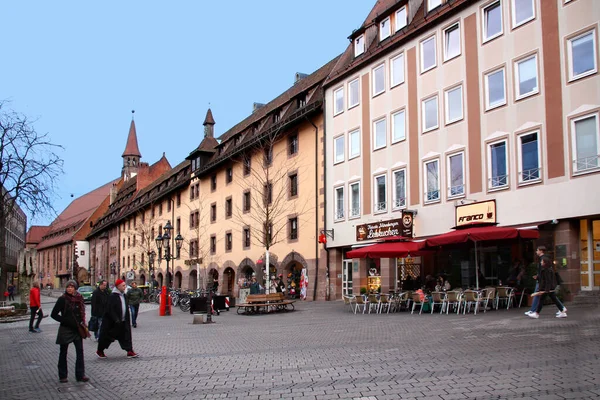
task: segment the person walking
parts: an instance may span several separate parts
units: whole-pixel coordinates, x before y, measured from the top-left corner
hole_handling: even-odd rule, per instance
[[[8,294],[9,294],[8,299],[9,301],[13,301],[16,299],[14,298],[15,286],[11,283],[10,283],[7,288]]]
[[[91,314],[93,318],[96,318],[97,322],[97,327],[94,333],[95,340],[98,341],[100,334],[102,323],[103,317],[105,313],[107,308],[108,300],[110,294],[108,290],[108,285],[106,280],[101,280],[96,288],[92,294],[91,303]]]
[[[85,307],[84,300],[81,294],[77,292],[77,283],[73,280],[69,280],[66,285],[65,293],[58,298],[51,313],[51,317],[60,323],[57,335],[56,344],[60,345],[60,349],[58,367],[59,382],[64,383],[68,382],[67,352],[70,343],[74,344],[76,351],[75,378],[78,382],[88,382],[89,378],[85,376],[85,372],[83,346],[83,339],[79,330],[80,325],[85,326]]]
[[[551,261],[547,258],[542,259],[542,265],[539,275],[538,273],[539,290],[540,291],[531,295],[540,298],[536,312],[528,314],[529,318],[538,319],[543,306],[543,301],[548,294],[557,307],[559,311],[565,314],[565,316],[560,318],[566,317],[566,312],[562,311],[564,307],[557,297],[554,290],[557,285],[556,276]]]
[[[138,287],[136,282],[131,282],[131,288],[127,291],[126,296],[129,304],[132,326],[137,329],[137,318],[140,304],[143,298],[143,291]]]
[[[540,292],[539,277],[541,272],[543,259],[547,259],[551,263],[550,258],[545,254],[546,248],[545,246],[537,246],[536,253],[538,257],[538,265],[537,274],[532,277],[536,282],[534,293]],[[540,300],[540,296],[534,296],[531,309],[524,314],[528,316],[531,314],[536,313],[539,305]],[[561,307],[555,316],[558,318],[567,318],[567,308],[559,301]]]
[[[100,359],[106,359],[107,357],[103,352],[109,347],[111,343],[117,340],[124,351],[125,349],[128,358],[134,358],[139,356],[133,351],[130,321],[130,313],[125,293],[126,285],[124,280],[118,279],[109,297],[106,311],[103,317],[102,327],[98,343],[96,354]]]
[[[39,327],[43,317],[43,313],[41,307],[41,297],[40,293],[39,282],[34,281],[30,290],[30,313],[29,332],[34,333],[38,333],[42,331]],[[37,314],[38,318],[34,328],[34,321]]]

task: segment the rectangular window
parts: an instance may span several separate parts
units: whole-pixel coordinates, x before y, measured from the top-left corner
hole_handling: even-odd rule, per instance
[[[393,114],[391,119],[392,121],[392,144],[406,139],[406,125],[405,110],[401,110]]]
[[[425,198],[425,202],[432,202],[440,200],[440,195],[439,164],[439,160],[433,160],[425,163],[426,174],[426,180],[425,184],[426,188]]]
[[[296,218],[291,218],[288,220],[289,228],[289,239],[292,240],[297,240],[298,238],[298,219]]]
[[[581,117],[572,122],[572,140],[574,171],[576,173],[595,169],[599,167],[600,145],[598,138],[598,114]]]
[[[233,178],[233,171],[232,167],[228,167],[226,170],[226,182],[227,184],[232,182]]]
[[[232,234],[231,232],[227,232],[225,236],[225,250],[227,251],[231,251],[232,249]]]
[[[505,72],[504,68],[491,72],[485,75],[486,108],[486,111],[502,105],[506,104],[505,76]]]
[[[364,53],[365,48],[364,35],[361,35],[355,39],[354,44],[354,52],[355,58],[363,53]]]
[[[180,207],[181,205],[181,193],[177,193],[176,198],[176,203],[177,207]]]
[[[456,57],[460,55],[461,51],[460,34],[460,27],[459,22],[449,27],[444,30],[444,60],[446,61]]]
[[[534,19],[535,17],[534,4],[534,0],[512,0],[512,23],[513,29],[525,23]]]
[[[428,12],[438,7],[442,4],[442,0],[427,0],[427,10]]]
[[[349,217],[351,218],[360,217],[360,185],[359,181],[354,183],[350,184],[350,204]]]
[[[360,155],[360,132],[358,129],[349,133],[349,159],[355,158],[356,157]]]
[[[345,157],[344,152],[344,135],[342,135],[334,139],[334,164],[337,163],[343,162]]]
[[[226,201],[225,206],[226,218],[230,218],[232,215],[232,200],[231,198],[227,198]]]
[[[421,42],[421,72],[423,73],[435,67],[436,65],[436,50],[435,35]]]
[[[499,36],[503,34],[502,19],[502,12],[501,1],[497,1],[489,5],[483,9],[483,34],[484,42],[488,41],[494,38]]]
[[[526,97],[534,94],[539,93],[537,60],[537,55],[534,55],[525,59],[515,62],[515,91],[518,99]]]
[[[251,208],[251,195],[249,191],[243,193],[243,211],[245,212],[249,212]]]
[[[217,214],[216,204],[213,203],[211,206],[211,222],[216,222]]]
[[[508,186],[508,166],[507,143],[505,140],[499,142],[488,144],[488,156],[489,160],[488,162],[489,188],[492,189],[506,187]]]
[[[375,177],[375,208],[374,212],[376,213],[381,212],[385,212],[387,209],[387,188],[386,175],[382,175]]]
[[[216,252],[216,236],[212,235],[210,238],[210,250],[211,254],[215,254]]]
[[[344,188],[342,187],[338,187],[336,188],[335,189],[335,219],[338,220],[344,219]]]
[[[386,145],[386,141],[387,135],[386,130],[386,119],[384,118],[374,122],[373,135],[374,133],[373,140],[373,146],[374,150],[385,147]]]
[[[163,206],[162,202],[161,202],[158,207],[159,213],[159,215],[160,217],[163,213]]]
[[[574,80],[593,74],[597,72],[597,54],[595,29],[572,38],[568,40],[568,57],[569,81]]]
[[[519,135],[518,140],[519,172],[519,182],[522,183],[537,181],[541,179],[540,170],[540,153],[538,136],[538,132]]]
[[[291,174],[290,176],[289,174],[289,179],[290,197],[294,197],[298,195],[298,175],[296,174]]]
[[[437,95],[428,99],[427,99],[422,102],[423,124],[423,132],[426,132],[438,128],[439,125],[438,120],[438,97]]]
[[[445,103],[446,107],[445,112],[446,124],[458,121],[463,119],[463,108],[462,89],[462,85],[445,91]]]
[[[273,200],[273,186],[271,182],[268,182],[268,183],[264,185],[264,190],[263,197],[265,205],[271,205]]]
[[[395,30],[396,32],[403,28],[407,25],[407,17],[406,6],[405,6],[397,11],[396,10],[395,19]]]
[[[391,59],[390,65],[391,71],[390,70],[391,80],[391,88],[398,85],[404,83],[405,77],[404,52]]]
[[[398,209],[406,206],[406,170],[402,169],[393,172],[393,181],[394,185],[393,198],[393,209]]]
[[[181,232],[181,219],[179,216],[176,220],[176,234],[180,234]],[[142,243],[144,237],[142,235]]]
[[[273,148],[272,146],[268,146],[268,147],[264,149],[263,156],[263,160],[264,166],[268,167],[268,166],[272,165],[273,159]]]
[[[459,153],[448,156],[447,163],[447,177],[449,185],[448,188],[448,196],[449,198],[461,196],[465,195],[464,162],[464,153]]]
[[[382,21],[380,23],[380,41],[382,41],[390,36],[391,32],[391,25],[389,16]]]
[[[217,187],[217,179],[216,175],[212,175],[211,178],[211,191],[216,191]]]
[[[385,71],[384,64],[382,64],[373,69],[373,97],[385,91]]]
[[[245,177],[251,173],[251,160],[250,156],[246,156],[244,159],[243,164],[243,171]]]
[[[289,155],[293,155],[298,153],[298,136],[297,134],[293,134],[288,137],[288,153]]]
[[[338,115],[344,111],[344,88],[342,87],[334,91],[334,115]]]
[[[251,242],[250,229],[249,227],[243,229],[243,246],[244,248],[248,248],[251,246]]]
[[[349,91],[348,96],[348,108],[356,107],[359,103],[359,79],[357,78],[349,83],[348,86]]]

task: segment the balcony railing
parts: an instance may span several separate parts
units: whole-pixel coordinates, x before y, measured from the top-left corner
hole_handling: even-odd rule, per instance
[[[452,186],[448,188],[450,197],[463,195],[465,194],[464,185],[465,184],[461,184],[461,185]]]
[[[528,169],[521,172],[521,178],[522,182],[528,182],[538,180],[540,179],[540,174],[541,168],[531,168],[533,169]]]
[[[355,217],[359,217],[360,215],[360,209],[359,207],[357,208],[350,208],[349,211],[349,217],[351,218]]]
[[[382,212],[387,210],[387,202],[379,202],[375,204],[375,212]]]
[[[496,188],[503,187],[508,185],[508,175],[499,175],[489,178],[490,184],[490,188]]]
[[[400,198],[398,198],[394,200],[394,208],[401,208],[406,206],[406,198],[404,197]]]
[[[425,198],[427,202],[434,201],[436,201],[440,199],[440,191],[438,190],[433,190],[425,193]]]
[[[596,155],[594,156],[593,156],[577,159],[573,161],[575,165],[575,172],[580,172],[597,168],[599,167],[599,163],[600,155]]]
[[[335,213],[335,216],[336,220],[343,219],[344,219],[344,210],[342,209],[337,209]]]

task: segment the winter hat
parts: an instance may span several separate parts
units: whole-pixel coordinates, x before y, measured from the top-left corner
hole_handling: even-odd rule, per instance
[[[119,286],[121,284],[126,282],[121,279],[117,279],[115,282],[115,286]]]
[[[76,290],[78,287],[78,285],[76,281],[74,280],[68,280],[65,286],[66,289],[69,286],[73,286]]]

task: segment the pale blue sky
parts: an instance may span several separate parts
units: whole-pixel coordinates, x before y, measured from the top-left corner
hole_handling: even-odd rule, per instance
[[[119,176],[132,110],[136,109],[135,118],[142,161],[153,163],[165,152],[172,166],[178,165],[200,142],[203,134],[202,125],[209,103],[216,122],[214,133],[218,136],[251,114],[253,102],[267,103],[291,86],[296,72],[311,73],[343,51],[349,43],[347,37],[362,24],[376,0],[302,0],[208,1],[204,0],[144,1],[6,1],[1,8],[2,62],[0,66],[0,99],[11,100],[13,109],[39,121],[34,124],[38,132],[49,134],[53,142],[64,146],[65,175],[60,178],[55,206],[59,213],[72,201],[70,194],[78,197]],[[29,220],[29,224],[50,224],[52,217]]]

